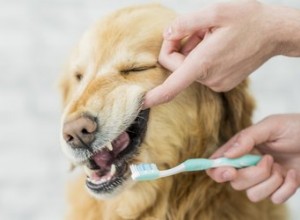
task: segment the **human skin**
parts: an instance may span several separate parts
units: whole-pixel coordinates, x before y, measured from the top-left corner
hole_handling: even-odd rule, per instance
[[[144,108],[148,108],[171,100],[184,89],[194,82],[199,82],[217,92],[229,91],[236,86],[255,70],[273,56],[280,55],[296,57],[300,56],[300,10],[279,6],[263,4],[253,0],[246,0],[242,1],[226,2],[207,6],[189,14],[178,17],[165,31],[163,35],[163,42],[159,58],[160,64],[172,72],[165,82],[147,93],[144,102]],[[255,202],[270,197],[274,203],[282,203],[294,194],[299,186],[300,148],[296,143],[300,142],[298,137],[300,133],[300,115],[283,115],[281,116],[271,116],[239,133],[232,138],[215,153],[213,157],[225,156],[230,157],[237,157],[249,152],[255,147],[264,155],[262,160],[257,166],[238,170],[231,168],[220,168],[208,171],[209,175],[218,182],[230,181],[232,187],[238,190],[246,190],[249,198]]]
[[[228,91],[235,87],[251,73],[259,67],[270,58],[277,55],[294,56],[300,56],[300,10],[277,6],[263,4],[253,0],[246,0],[242,1],[225,2],[211,5],[200,9],[189,14],[178,17],[165,31],[163,35],[164,39],[159,57],[159,63],[173,73],[162,84],[151,90],[146,94],[144,102],[144,108],[148,108],[171,100],[184,89],[194,82],[199,82],[215,91],[220,92]],[[182,43],[183,38],[186,43]]]
[[[238,170],[229,167],[225,168],[212,169],[207,172],[216,182],[225,182],[229,181],[233,188],[237,190],[246,190],[248,196],[251,201],[256,202],[269,197],[273,202],[278,204],[284,202],[294,194],[300,185],[300,114],[283,114],[281,115],[272,115],[238,133],[216,151],[211,158],[217,158],[223,156],[231,158],[238,157],[251,152],[254,148],[264,155],[262,161],[256,166],[246,168]]]

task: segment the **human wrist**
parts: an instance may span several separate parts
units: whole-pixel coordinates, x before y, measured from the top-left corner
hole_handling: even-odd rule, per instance
[[[281,6],[269,6],[270,8],[269,13],[272,13],[271,17],[272,21],[273,31],[273,35],[275,46],[274,54],[278,55],[282,55],[294,57],[300,57],[300,10]]]

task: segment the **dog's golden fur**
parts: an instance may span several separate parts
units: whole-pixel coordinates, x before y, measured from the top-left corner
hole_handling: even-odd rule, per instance
[[[162,32],[164,28],[175,16],[173,12],[158,5],[148,5],[128,8],[118,11],[97,24],[87,32],[73,54],[61,81],[62,91],[65,107],[63,120],[67,120],[86,111],[108,118],[113,121],[122,120],[124,112],[136,112],[139,104],[134,100],[140,100],[148,89],[162,83],[169,73],[156,63],[162,40]],[[274,220],[285,219],[284,210],[282,206],[275,205],[267,200],[257,203],[250,202],[244,192],[239,192],[232,189],[229,184],[219,184],[214,182],[203,172],[181,174],[153,181],[126,184],[119,193],[112,198],[104,200],[97,199],[90,195],[85,188],[84,174],[68,185],[70,207],[67,216],[68,220],[118,220],[125,219],[192,220],[196,219],[209,220]],[[254,106],[253,101],[247,90],[247,82],[244,82],[230,92],[218,94],[199,84],[195,83],[170,102],[151,109],[146,135],[140,147],[139,155],[132,162],[154,162],[162,169],[172,167],[189,158],[202,157],[208,157],[223,143],[237,132],[251,124],[251,117]],[[124,72],[133,65],[150,66],[157,65],[141,72]],[[83,79],[79,84],[75,78],[80,78],[83,73]]]

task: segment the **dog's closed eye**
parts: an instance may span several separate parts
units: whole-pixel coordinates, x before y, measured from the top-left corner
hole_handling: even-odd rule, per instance
[[[148,66],[133,66],[120,71],[123,74],[128,74],[132,72],[140,72],[145,71],[156,68],[158,66],[154,65],[150,65]]]

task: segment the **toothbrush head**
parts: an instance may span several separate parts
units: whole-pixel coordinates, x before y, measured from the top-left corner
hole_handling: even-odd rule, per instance
[[[132,173],[131,177],[132,177],[133,180],[142,181],[152,180],[160,178],[159,177],[159,171],[157,167],[154,163],[149,164],[145,163],[141,163],[143,164],[131,165],[130,164],[130,169]]]

